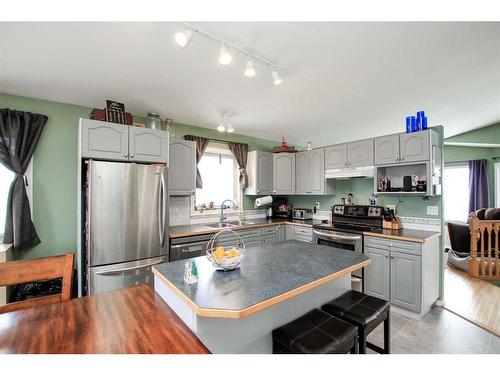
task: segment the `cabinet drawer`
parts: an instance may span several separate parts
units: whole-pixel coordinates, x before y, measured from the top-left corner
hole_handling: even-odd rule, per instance
[[[295,234],[298,235],[308,236],[312,237],[312,228],[302,227],[296,226],[295,229]]]
[[[312,243],[312,236],[308,236],[296,233],[295,232],[295,237],[294,239],[298,241],[301,241],[305,242]]]
[[[277,232],[278,227],[276,226],[272,226],[274,227],[265,227],[260,230],[262,230],[261,234],[263,235],[261,236],[270,235],[275,235]]]
[[[248,230],[244,230],[238,231],[236,232],[244,239],[255,237],[260,237],[261,233],[261,230],[259,229],[252,229]]]
[[[371,247],[401,252],[402,253],[417,255],[421,255],[422,245],[418,243],[396,240],[385,238],[380,238],[374,237],[364,236],[364,247]]]

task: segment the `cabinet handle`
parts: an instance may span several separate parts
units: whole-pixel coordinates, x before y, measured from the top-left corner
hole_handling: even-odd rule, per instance
[[[393,259],[394,259],[394,256],[391,255],[390,258]]]
[[[261,192],[259,191],[261,190],[257,190],[257,193]]]
[[[273,190],[273,193],[276,193],[276,190]]]
[[[401,158],[400,156],[400,160],[403,160],[404,159],[403,155]]]
[[[126,153],[125,152],[124,157],[128,157],[128,153]]]
[[[393,244],[392,243],[388,243],[387,246],[389,247],[393,247]]]
[[[388,258],[389,257],[388,253],[386,256],[385,254],[385,258]]]
[[[398,161],[400,159],[397,157],[395,157],[395,161]]]
[[[134,154],[130,154],[130,157],[133,158],[134,158]]]

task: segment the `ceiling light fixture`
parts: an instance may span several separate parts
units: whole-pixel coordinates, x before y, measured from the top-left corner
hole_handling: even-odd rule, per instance
[[[281,84],[282,80],[277,71],[277,64],[264,57],[253,52],[247,49],[238,41],[230,41],[211,32],[202,29],[190,23],[182,23],[187,28],[183,31],[180,31],[175,34],[175,39],[178,45],[185,48],[190,42],[193,33],[197,33],[211,40],[221,44],[220,52],[218,60],[221,65],[227,65],[232,62],[233,56],[229,53],[229,49],[240,53],[248,58],[244,72],[244,75],[248,77],[253,77],[256,75],[256,71],[253,65],[255,61],[257,61],[268,66],[272,69],[273,83],[277,85]]]
[[[232,57],[224,43],[221,46],[219,58],[219,63],[222,65],[227,65],[231,63],[232,59]]]
[[[174,38],[176,42],[179,46],[183,48],[187,46],[189,43],[192,37],[192,31],[189,29],[184,29],[186,30],[176,32],[174,36]]]
[[[274,86],[275,85],[279,85],[281,84],[283,80],[282,79],[279,75],[278,71],[277,70],[273,70],[271,74],[272,76]]]
[[[247,77],[254,77],[256,74],[256,72],[253,66],[253,64],[252,60],[248,60],[246,64],[246,68],[244,72],[244,75]]]

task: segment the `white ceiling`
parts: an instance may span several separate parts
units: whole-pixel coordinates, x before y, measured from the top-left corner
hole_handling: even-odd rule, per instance
[[[281,86],[273,86],[268,68],[256,62],[257,76],[252,79],[243,76],[245,57],[236,54],[231,65],[224,68],[216,63],[219,45],[196,34],[187,49],[178,48],[173,41],[173,33],[183,27],[178,23],[0,23],[0,92],[4,92],[94,107],[103,107],[105,99],[114,99],[125,103],[128,110],[138,114],[154,111],[183,123],[215,129],[225,112],[233,113],[233,125],[237,133],[276,140],[283,134],[290,143],[302,145],[310,139],[314,147],[404,130],[406,116],[419,110],[426,110],[430,125],[445,125],[446,137],[500,121],[500,23],[257,23],[194,23],[199,26],[233,40],[241,41],[245,46],[278,63],[284,80]]]

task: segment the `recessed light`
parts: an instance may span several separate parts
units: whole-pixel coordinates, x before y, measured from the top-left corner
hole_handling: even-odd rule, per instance
[[[280,85],[282,83],[282,79],[279,75],[279,74],[277,70],[273,70],[271,74],[272,76],[274,86],[275,85]]]

